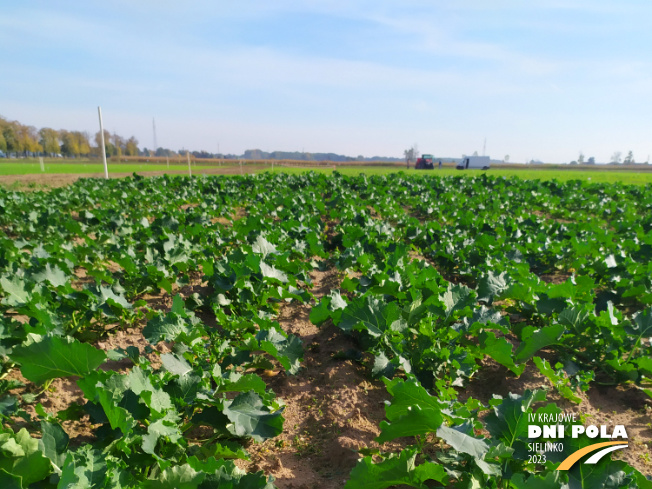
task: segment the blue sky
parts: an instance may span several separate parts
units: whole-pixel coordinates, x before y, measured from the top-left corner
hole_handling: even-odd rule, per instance
[[[499,159],[508,154],[515,163],[537,158],[546,162],[569,162],[582,153],[607,162],[613,153],[633,151],[636,161],[646,161],[652,152],[652,4],[648,1],[569,0],[565,1],[481,0],[440,1],[412,0],[291,1],[287,0],[196,1],[108,0],[101,2],[46,1],[4,2],[0,19],[0,116],[35,126],[98,131],[97,106],[102,106],[105,128],[127,137],[135,135],[143,148],[153,146],[152,118],[156,119],[158,146],[235,153],[250,149],[341,153],[354,156],[399,156],[415,142],[421,152],[454,157],[481,151],[486,137],[486,154]]]

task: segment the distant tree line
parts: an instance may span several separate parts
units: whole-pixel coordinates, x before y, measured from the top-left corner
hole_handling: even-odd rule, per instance
[[[95,134],[94,139],[95,146],[92,146],[88,132],[82,131],[71,131],[63,129],[42,128],[38,130],[33,126],[25,125],[17,121],[10,121],[0,116],[0,152],[23,156],[34,156],[38,155],[76,157],[87,157],[92,155],[100,156],[101,136],[99,131]],[[117,134],[105,130],[105,153],[109,156],[136,156],[140,155],[137,139],[133,136],[127,139]]]
[[[332,153],[287,152],[283,151],[266,152],[259,149],[251,149],[245,151],[242,157],[248,160],[267,160],[272,159],[283,160],[306,161],[321,161],[342,162],[363,161],[367,162],[382,161],[403,161],[399,158],[395,158],[376,156],[367,158],[361,155],[353,157]]]

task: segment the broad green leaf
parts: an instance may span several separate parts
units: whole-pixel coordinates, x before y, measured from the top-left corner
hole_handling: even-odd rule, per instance
[[[529,359],[538,351],[551,345],[556,344],[566,328],[563,324],[554,324],[553,325],[538,329],[528,326],[522,330],[522,342],[516,350],[514,356],[515,362],[522,363]]]
[[[497,275],[490,271],[479,280],[477,288],[478,300],[482,300],[486,301],[490,304],[492,303],[495,296],[500,296],[498,295],[509,288],[509,284],[507,280],[507,274],[505,271]]]
[[[267,387],[264,381],[257,375],[255,373],[243,375],[233,372],[229,378],[230,379],[220,379],[223,383],[216,388],[216,392],[244,392],[253,391],[260,395],[264,394]]]
[[[472,306],[475,302],[475,295],[467,286],[456,284],[458,285],[449,284],[447,291],[439,297],[444,306],[444,311],[447,319],[451,317],[456,311],[460,311],[467,307]]]
[[[0,433],[0,470],[3,470],[11,476],[5,478],[15,482],[17,477],[21,479],[22,487],[26,488],[31,484],[45,479],[52,471],[52,466],[50,460],[44,456],[39,447],[39,441],[31,437],[24,427],[17,434],[9,433]]]
[[[520,376],[525,369],[525,365],[515,365],[514,360],[514,356],[512,350],[512,346],[504,337],[500,338],[496,338],[495,334],[491,331],[485,331],[479,336],[481,352],[491,357],[498,363],[504,366],[513,372],[516,376]]]
[[[142,436],[142,448],[145,453],[154,454],[158,440],[162,437],[168,438],[172,443],[176,443],[182,438],[182,434],[179,429],[176,423],[165,419],[159,419],[147,427],[147,434]]]
[[[65,460],[69,441],[69,437],[59,424],[46,421],[41,421],[41,429],[42,437],[39,442],[39,446],[41,450],[51,461],[56,472],[60,474]]]
[[[56,489],[83,489],[99,487],[107,487],[107,468],[104,455],[99,451],[94,449],[89,445],[84,445],[75,452],[68,453],[65,460],[60,481]]]
[[[394,303],[387,304],[382,301],[371,296],[349,303],[342,313],[341,319],[337,325],[345,331],[360,330],[365,331],[370,335],[374,337],[380,336],[393,322],[399,319],[401,312],[398,306]]]
[[[263,277],[275,279],[283,283],[288,283],[288,277],[286,274],[272,266],[267,265],[266,263],[261,261],[260,266],[261,273]]]
[[[427,489],[426,481],[431,480],[444,484],[447,482],[448,477],[446,472],[442,466],[431,462],[427,462],[418,466],[415,464],[417,449],[406,449],[397,455],[393,454],[388,458],[377,464],[374,464],[371,457],[366,457],[359,461],[351,472],[350,477],[344,488],[349,489],[384,489],[396,486],[406,485],[414,488]]]
[[[37,282],[41,282],[45,281],[50,283],[53,287],[57,287],[62,286],[66,284],[68,280],[66,274],[59,268],[55,265],[53,268],[49,263],[47,263],[44,270],[34,275],[33,277]]]
[[[372,369],[372,376],[376,378],[382,376],[389,378],[393,377],[394,372],[396,369],[396,365],[391,362],[383,352],[381,352],[375,355],[373,368]]]
[[[11,307],[19,307],[29,303],[32,297],[32,293],[28,288],[28,283],[16,276],[12,278],[2,277],[0,279],[0,285],[4,292],[4,297],[1,302]]]
[[[269,412],[265,407],[259,395],[252,391],[240,394],[231,401],[229,400],[224,401],[224,407],[223,412],[233,424],[229,429],[237,436],[242,437],[249,436],[258,442],[277,436],[282,432],[283,424],[282,409],[275,412]]]
[[[160,356],[161,361],[165,370],[166,370],[174,375],[183,376],[191,372],[192,372],[192,368],[188,362],[184,358],[172,353],[165,353]]]
[[[0,468],[0,486],[4,489],[23,489],[22,477],[11,474],[4,469]]]
[[[197,489],[207,475],[196,471],[189,465],[185,464],[183,465],[170,467],[166,469],[158,475],[156,480],[148,480],[143,483],[142,487],[148,489]]]
[[[510,481],[510,486],[514,489],[569,489],[568,485],[562,482],[562,472],[558,471],[553,471],[543,475],[532,474],[527,477],[521,473],[513,475]]]
[[[143,330],[144,337],[153,345],[163,341],[174,341],[182,332],[189,336],[193,330],[193,325],[187,320],[178,314],[170,311],[168,314],[164,315],[159,314],[149,321]]]
[[[87,343],[82,343],[75,339],[67,337],[35,335],[30,333],[25,343],[15,348],[10,356],[12,360],[21,364],[21,372],[28,379],[37,384],[41,384],[46,381],[54,378],[72,376],[83,376],[95,370],[106,358],[106,353]]]
[[[468,435],[465,431],[464,427],[460,427],[460,429],[456,429],[456,427],[450,427],[443,425],[438,428],[436,433],[438,437],[442,439],[455,450],[459,452],[468,454],[475,458],[482,459],[489,450],[489,446],[485,441]]]
[[[545,400],[545,392],[541,390],[526,390],[522,396],[511,394],[506,398],[502,399],[502,402],[494,407],[492,412],[486,417],[485,422],[486,428],[494,439],[502,441],[507,447],[514,448],[517,442],[523,443],[523,440],[527,439],[528,413],[531,412],[532,406],[535,402],[540,402]]]
[[[534,357],[533,361],[541,373],[548,378],[558,391],[561,394],[567,399],[577,404],[581,403],[582,399],[575,395],[572,388],[568,384],[568,380],[564,377],[560,377],[552,368],[547,361],[538,357]]]
[[[267,257],[267,255],[277,253],[277,247],[271,243],[263,236],[259,235],[256,240],[252,246],[253,253],[259,253],[263,255],[263,258]]]
[[[385,405],[385,409],[387,420],[394,421],[407,414],[412,406],[418,405],[423,409],[429,409],[438,412],[448,407],[447,404],[439,400],[439,398],[430,395],[424,387],[413,378],[406,380],[397,378],[392,380],[384,379],[388,392],[392,395],[391,403]]]
[[[397,438],[410,436],[423,435],[436,432],[442,424],[443,420],[441,413],[437,410],[429,409],[422,409],[420,406],[416,405],[408,408],[406,414],[394,420],[390,423],[383,421],[380,422],[381,434],[375,439],[379,443],[383,443]]]
[[[259,348],[264,351],[279,361],[283,367],[289,374],[294,375],[298,373],[301,366],[301,361],[303,358],[303,348],[301,340],[297,337],[293,335],[285,336],[273,327],[267,330],[262,330],[256,335],[256,339],[259,340]]]

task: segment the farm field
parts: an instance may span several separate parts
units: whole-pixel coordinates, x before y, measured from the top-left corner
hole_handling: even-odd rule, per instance
[[[536,169],[527,167],[515,169],[492,168],[486,172],[488,176],[497,177],[516,178],[547,181],[552,180],[566,181],[579,179],[593,182],[618,183],[641,185],[652,183],[652,172],[621,171],[601,169],[592,170],[564,168]],[[450,167],[428,171],[411,169],[407,170],[403,167],[375,167],[371,166],[349,167],[342,166],[335,170],[347,176],[354,176],[362,173],[368,175],[388,175],[394,173],[403,172],[408,175],[447,177],[477,177],[483,173],[481,170],[472,170],[460,171]],[[299,168],[286,167],[277,169],[273,171],[300,174],[308,170]],[[333,172],[333,168],[310,168],[309,171],[329,174]]]
[[[46,191],[24,192],[0,188],[0,487],[299,488],[381,489],[390,487],[535,488],[651,487],[652,402],[652,187],[574,178],[565,181],[506,177],[494,172],[388,172],[378,169],[363,175],[358,168],[326,173],[291,170],[240,176],[135,176],[119,179],[85,179]],[[555,470],[570,454],[601,439],[565,437],[559,451],[536,451],[529,447],[528,426],[564,415],[584,425],[625,426],[628,445],[591,465],[579,461],[568,471]]]
[[[327,174],[337,171],[344,175],[353,176],[361,174],[372,175],[388,175],[394,173],[403,172],[407,175],[450,177],[464,176],[477,177],[482,171],[458,171],[449,164],[440,170],[427,171],[411,169],[407,170],[402,166],[368,166],[364,165],[338,166],[311,166],[303,162],[293,166],[291,162],[283,162],[272,167],[270,162],[247,161],[240,170],[238,162],[234,161],[229,163],[197,165],[193,161],[192,168],[193,174],[237,174],[241,173],[250,174],[265,171],[282,172],[296,175],[310,171]],[[652,171],[637,170],[630,167],[621,170],[610,167],[600,167],[594,168],[562,166],[557,165],[545,168],[527,166],[511,168],[500,165],[488,171],[488,175],[496,177],[515,177],[525,179],[546,181],[551,180],[567,181],[577,179],[600,183],[619,183],[641,185],[652,183]],[[45,162],[45,173],[41,172],[40,165],[37,160],[11,161],[0,161],[0,184],[18,183],[46,186],[58,186],[71,183],[79,177],[100,177],[104,175],[103,165],[97,161],[83,160],[73,163],[50,159]],[[168,174],[187,174],[187,162],[170,161],[169,167],[164,163],[143,163],[139,162],[119,163],[109,162],[109,173],[111,178],[120,178],[136,173],[149,176]],[[49,175],[57,176],[54,180]]]
[[[44,164],[45,170],[44,174],[67,174],[90,173],[99,173],[104,174],[104,167],[102,163],[86,161],[77,163],[69,163],[53,162],[50,160]],[[165,164],[116,163],[109,163],[109,171],[118,173],[127,172],[170,171],[187,171],[187,163],[180,164],[171,162],[169,167]],[[28,160],[28,161],[16,163],[12,162],[0,162],[0,175],[14,175],[37,174],[42,173],[39,161]],[[192,169],[202,170],[212,168],[211,166],[194,166],[193,164]]]

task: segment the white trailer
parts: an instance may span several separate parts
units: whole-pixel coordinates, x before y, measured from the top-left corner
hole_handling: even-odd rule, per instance
[[[469,156],[464,158],[456,167],[458,169],[477,169],[488,170],[490,167],[490,156]]]

